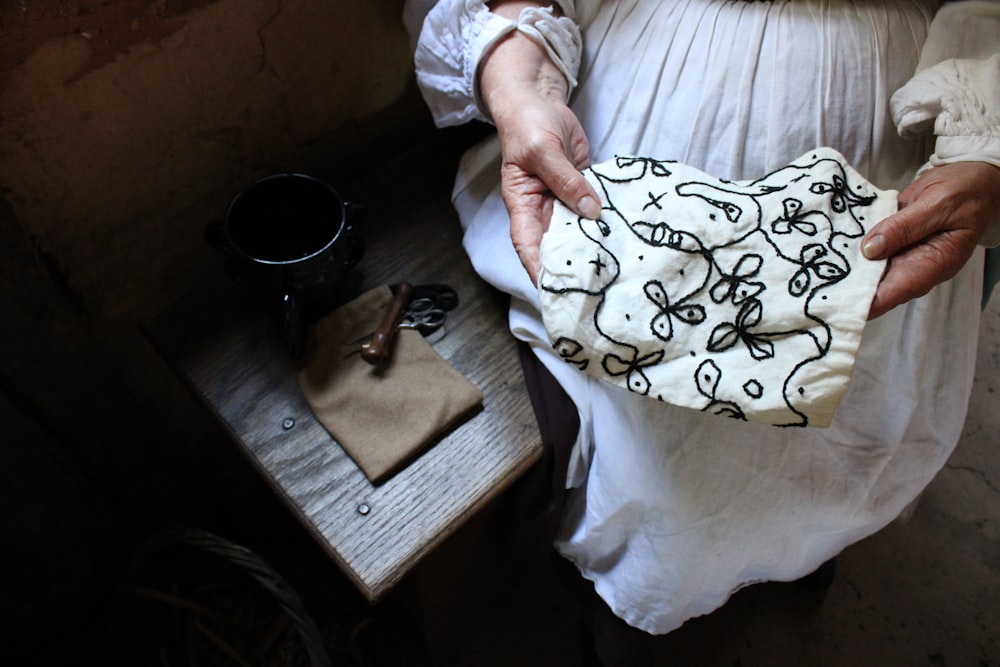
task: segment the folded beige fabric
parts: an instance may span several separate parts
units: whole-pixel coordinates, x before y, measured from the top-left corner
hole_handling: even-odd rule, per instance
[[[307,402],[319,421],[375,484],[383,482],[431,445],[435,439],[481,403],[484,397],[480,390],[448,364],[416,330],[398,330],[389,362],[380,368],[361,360],[359,338],[373,332],[386,311],[393,294],[386,285],[367,292],[319,321],[310,332],[304,367],[299,376],[300,386]]]

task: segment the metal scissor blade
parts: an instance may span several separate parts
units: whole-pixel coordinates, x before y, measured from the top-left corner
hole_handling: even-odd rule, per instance
[[[445,311],[450,311],[457,307],[458,303],[458,295],[455,289],[448,285],[444,284],[424,284],[414,286],[412,297],[414,300],[422,298],[430,299],[436,308]]]

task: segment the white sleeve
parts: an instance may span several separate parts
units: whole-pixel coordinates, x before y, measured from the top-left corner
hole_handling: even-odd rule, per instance
[[[419,26],[419,35],[415,41],[414,58],[418,85],[438,127],[457,125],[473,120],[489,121],[479,100],[476,75],[481,58],[503,37],[516,30],[537,41],[567,78],[570,90],[575,86],[582,48],[580,32],[573,18],[575,14],[575,0],[553,0],[565,15],[557,18],[550,8],[526,8],[515,22],[490,12],[484,0],[442,0],[431,8],[421,23],[418,19],[420,7],[427,4],[427,0],[409,0],[404,13],[412,36]]]
[[[916,136],[932,130],[936,136],[934,153],[929,157],[929,166],[964,161],[982,161],[1000,167],[1000,2],[993,0],[969,0],[947,4],[939,11],[931,25],[916,75],[892,96],[889,107],[901,136]],[[990,247],[1000,245],[1000,221],[987,234],[982,243]]]

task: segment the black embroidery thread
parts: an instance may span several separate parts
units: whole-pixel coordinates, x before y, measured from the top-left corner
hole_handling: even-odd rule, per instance
[[[851,274],[851,264],[839,249],[866,232],[855,210],[873,205],[878,196],[854,191],[841,162],[815,154],[813,163],[791,165],[748,183],[687,180],[673,185],[676,162],[625,156],[615,157],[613,174],[594,166],[590,170],[605,200],[600,220],[577,219],[567,221],[568,229],[576,229],[590,245],[591,274],[543,275],[541,291],[568,299],[583,312],[590,312],[598,340],[591,349],[571,338],[559,338],[553,345],[563,359],[590,373],[600,373],[588,361],[596,356],[606,377],[622,379],[630,392],[649,396],[657,368],[685,358],[697,363],[692,388],[704,399],[701,411],[745,420],[749,402],[759,402],[770,391],[756,376],[740,380],[725,396],[719,394],[724,371],[715,360],[719,355],[741,353],[749,366],[782,359],[793,359],[781,382],[767,382],[777,392],[790,416],[778,426],[807,426],[809,420],[792,398],[804,394],[799,371],[828,355],[833,330],[813,305],[827,299],[823,292]],[[619,281],[624,262],[643,262],[650,253],[661,253],[671,261],[653,265],[671,267],[668,274],[652,275],[641,285]],[[783,319],[788,305],[769,296],[768,270],[773,261],[788,278],[783,291],[807,326],[788,327]],[[679,224],[669,203],[672,197],[686,198],[693,213]],[[638,347],[633,335],[636,317],[652,334]],[[765,253],[740,251],[742,242],[753,238],[756,247],[772,249]],[[637,202],[634,219],[616,203],[622,199]],[[692,333],[703,338],[701,353],[687,348]],[[674,343],[680,326],[688,329],[679,346]],[[709,325],[709,305],[717,324]],[[765,211],[779,211],[767,220]],[[791,352],[779,354],[778,345]]]

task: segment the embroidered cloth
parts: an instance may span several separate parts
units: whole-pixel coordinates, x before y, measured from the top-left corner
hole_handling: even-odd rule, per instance
[[[642,157],[619,157],[590,168],[585,173],[602,197],[603,214],[599,220],[582,219],[558,202],[542,245],[540,288],[543,321],[559,356],[593,376],[650,398],[715,414],[785,426],[827,426],[845,393],[870,304],[885,263],[866,260],[860,252],[860,239],[873,224],[896,211],[896,191],[880,191],[861,176],[832,148],[820,148],[755,181],[729,182],[682,164]]]

